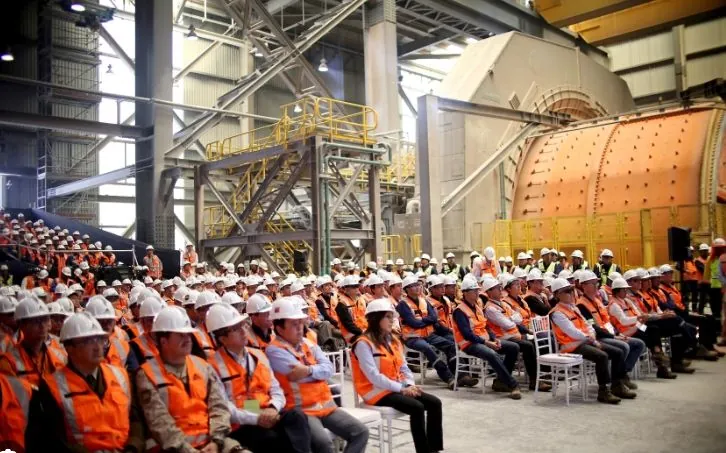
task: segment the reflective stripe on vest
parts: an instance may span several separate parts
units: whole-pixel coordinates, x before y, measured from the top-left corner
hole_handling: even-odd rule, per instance
[[[142,355],[142,358],[146,359],[146,360],[154,358],[158,355],[158,350],[155,345],[145,333],[135,338],[132,342],[137,345]]]
[[[107,355],[109,362],[114,361],[117,357],[119,363],[110,363],[113,365],[118,366],[125,367],[127,361],[128,355],[128,349],[120,339],[115,336],[110,339],[111,346]]]
[[[426,301],[423,297],[419,297],[417,301],[413,301],[410,297],[406,296],[403,300],[408,306],[416,320],[421,321],[428,315],[428,309]],[[434,332],[434,328],[431,324],[421,328],[416,328],[409,326],[402,322],[401,325],[403,337],[404,339],[417,338],[426,338]]]
[[[474,312],[467,302],[461,302],[454,311],[461,310],[466,314],[469,324],[470,329],[472,330],[473,334],[479,337],[489,338],[486,329],[487,321],[484,315],[483,310],[479,303],[476,304]],[[455,339],[460,350],[464,350],[473,343],[465,339],[456,321],[454,324],[454,329]]]
[[[588,325],[585,319],[575,306],[573,310],[560,303],[554,307],[550,313],[551,314],[556,311],[562,313],[568,318],[575,328],[587,335],[589,335]],[[577,348],[582,342],[582,340],[576,340],[568,336],[554,321],[552,324],[556,339],[560,347],[560,352],[570,352]]]
[[[403,354],[403,348],[400,342],[394,339],[390,344],[391,349],[390,353],[384,346],[375,346],[367,336],[361,336],[357,342],[364,342],[370,347],[376,366],[380,373],[391,380],[399,383],[403,381],[401,369],[405,361]],[[355,391],[360,395],[367,404],[373,405],[386,395],[392,393],[390,390],[377,387],[368,379],[361,369],[360,364],[355,354],[357,344],[353,344],[351,357]]]
[[[505,337],[512,338],[522,337],[521,336],[517,327],[516,324],[512,327],[506,330],[493,322],[489,322],[490,320],[487,321],[492,331],[497,338],[501,338]],[[500,301],[495,301],[490,299],[484,307],[485,318],[486,316],[486,309],[491,306],[495,310],[503,314],[507,318],[511,320],[512,316],[514,310],[507,304]]]
[[[710,278],[711,288],[718,288],[718,289],[722,288],[722,284],[719,278],[719,271],[720,263],[718,257],[710,262]]]
[[[25,448],[25,434],[28,422],[29,410],[29,406],[32,394],[32,390],[31,386],[28,382],[18,378],[0,375],[0,412],[2,412],[2,417],[0,417],[0,443],[6,446],[12,446],[16,445],[22,448]]]
[[[637,330],[638,323],[631,325],[625,325],[621,323],[619,319],[615,316],[611,316],[610,318],[613,324],[620,333],[627,336],[631,336],[635,334]],[[614,297],[611,302],[611,304],[619,306],[623,311],[626,316],[631,317],[637,317],[638,315],[628,301]]]

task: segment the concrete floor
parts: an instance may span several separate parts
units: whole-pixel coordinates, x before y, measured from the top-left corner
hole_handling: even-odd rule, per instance
[[[521,400],[515,402],[500,394],[489,393],[482,395],[479,389],[463,389],[453,393],[437,383],[435,374],[428,378],[425,390],[441,398],[444,406],[444,443],[446,453],[494,453],[535,451],[539,453],[620,453],[666,453],[675,452],[698,453],[726,453],[726,357],[715,363],[695,361],[693,365],[697,370],[694,375],[680,375],[675,381],[665,381],[652,378],[637,381],[639,388],[636,400],[623,401],[617,406],[607,406],[592,400],[585,402],[576,397],[567,408],[564,404],[564,397],[555,399],[546,393],[535,404],[533,393],[525,390]],[[397,453],[414,453],[413,443],[393,449]],[[345,406],[353,403],[350,394],[352,386],[347,381]],[[369,445],[367,452],[378,452],[377,446]],[[593,385],[590,392],[592,398],[596,390]]]

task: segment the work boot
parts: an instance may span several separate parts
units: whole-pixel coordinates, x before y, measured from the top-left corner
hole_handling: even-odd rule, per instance
[[[689,367],[684,363],[674,363],[671,367],[671,371],[675,373],[689,374],[693,374],[695,371],[695,369]]]
[[[538,391],[543,392],[550,392],[552,388],[552,385],[546,382],[540,382]],[[535,390],[536,382],[531,380],[529,384],[529,390],[533,391]]]
[[[632,390],[636,390],[638,388],[637,384],[631,381],[630,377],[626,375],[622,380],[622,383],[628,388]]]
[[[465,375],[466,376],[461,376],[458,381],[458,386],[467,387],[474,387],[478,384],[479,380],[471,376]]]
[[[617,381],[612,384],[611,390],[613,395],[622,399],[632,399],[636,398],[637,394],[624,385],[623,381]]]
[[[510,399],[516,400],[520,400],[521,398],[521,393],[519,387],[514,387],[516,388],[511,389],[509,396]]]
[[[455,390],[455,387],[457,383],[455,379],[453,378],[452,378],[447,382],[447,386],[449,390]]]
[[[719,357],[715,351],[710,351],[706,349],[704,345],[699,345],[695,355],[695,359],[700,359],[708,361],[717,361]]]
[[[511,392],[512,389],[509,386],[497,379],[495,379],[492,385],[492,391],[497,392]]]
[[[721,351],[717,350],[714,350],[714,352],[719,356],[717,357],[721,358],[725,356],[726,356],[726,352]]]
[[[657,378],[662,379],[676,379],[677,375],[673,374],[668,368],[668,367],[663,366],[659,366],[657,370]]]
[[[598,392],[597,401],[602,403],[611,404],[615,405],[620,403],[621,399],[611,393],[607,386],[599,386]]]

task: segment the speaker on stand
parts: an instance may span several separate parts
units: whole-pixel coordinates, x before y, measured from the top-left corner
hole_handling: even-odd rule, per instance
[[[673,262],[682,262],[688,258],[689,250],[691,243],[691,228],[671,227],[668,230],[668,243],[669,259]]]

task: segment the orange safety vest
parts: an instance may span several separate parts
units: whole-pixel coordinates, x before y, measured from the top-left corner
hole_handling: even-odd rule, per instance
[[[516,297],[516,298],[508,295],[505,299],[505,302],[509,304],[511,308],[519,313],[523,320],[522,324],[524,327],[529,329],[531,319],[533,318],[532,313],[526,301],[520,296]]]
[[[572,310],[563,304],[559,303],[550,311],[550,316],[555,312],[559,312],[565,315],[573,324],[576,328],[587,335],[589,335],[588,325],[586,320],[576,307]],[[568,336],[557,324],[553,322],[552,325],[559,348],[560,352],[570,352],[574,350],[579,346],[580,342]]]
[[[23,452],[25,449],[25,435],[28,422],[29,408],[32,392],[32,386],[24,380],[0,374],[0,413],[2,413],[2,417],[0,417],[0,448]]]
[[[206,357],[209,358],[214,354],[215,350],[214,343],[211,337],[204,326],[201,324],[195,328],[195,332],[193,334],[198,344],[205,354]]]
[[[701,258],[700,256],[696,258],[695,257],[695,261],[698,261],[702,263],[704,267],[704,272],[699,271],[696,267],[697,278],[699,282],[704,283],[710,283],[710,280],[706,279],[705,276],[705,271],[708,267],[708,258]],[[694,265],[695,267],[695,262]]]
[[[48,377],[58,369],[62,368],[66,365],[67,357],[65,351],[60,347],[56,347],[54,343],[44,346],[41,352],[41,360],[45,365],[43,370],[38,370],[37,366],[25,349],[19,341],[14,347],[10,348],[7,352],[0,356],[0,374],[4,370],[9,371],[5,373],[25,380],[36,387],[38,386],[42,378]]]
[[[666,284],[661,285],[662,290],[670,296],[674,302],[677,308],[680,310],[686,311],[686,308],[682,301],[682,296],[680,292],[673,285]]]
[[[193,251],[191,252],[185,252],[183,255],[183,262],[188,262],[194,264],[198,261],[197,253]]]
[[[405,362],[402,344],[394,338],[389,345],[390,349],[382,345],[375,345],[367,336],[363,335],[355,342],[352,349],[351,362],[355,390],[362,398],[366,404],[375,405],[381,398],[393,392],[389,390],[377,387],[368,379],[361,369],[360,364],[356,356],[355,351],[358,342],[367,343],[370,347],[373,353],[373,358],[380,373],[395,382],[403,382],[404,378],[401,369]]]
[[[637,317],[638,314],[627,300],[626,300],[615,297],[611,299],[608,308],[617,305],[622,309],[626,316],[631,317]],[[610,318],[612,323],[619,333],[631,337],[637,332],[637,324],[627,325],[622,324],[616,316],[611,316]]]
[[[403,300],[412,312],[416,320],[421,321],[428,316],[428,308],[425,300],[423,297],[419,297],[417,302],[412,300],[408,295]],[[427,337],[433,333],[434,329],[433,325],[428,325],[422,328],[416,328],[406,325],[401,318],[401,323],[402,335],[404,339],[417,338],[423,338]]]
[[[317,380],[309,382],[291,382],[286,375],[275,371],[274,375],[278,380],[286,398],[286,409],[290,410],[298,406],[308,416],[324,417],[335,411],[337,407],[327,382]],[[317,346],[304,337],[299,346],[299,351],[288,343],[276,338],[269,345],[288,351],[302,364],[309,366],[317,364],[313,350]]]
[[[201,359],[195,356],[190,355],[186,357],[187,385],[173,374],[168,372],[159,357],[147,361],[140,368],[157,390],[170,415],[175,421],[177,427],[185,434],[186,442],[198,449],[207,444],[210,438],[209,433],[209,410],[207,402],[209,377],[207,373],[209,365]],[[153,441],[147,441],[147,452],[152,451],[159,451],[160,447],[156,445],[152,448],[148,448],[149,443],[156,444]]]
[[[368,326],[365,314],[366,305],[363,298],[359,297],[354,301],[345,294],[339,294],[339,302],[345,305],[350,313],[355,325],[361,329],[361,331],[365,331]],[[346,341],[350,342],[354,335],[348,331],[341,323],[339,327]]]
[[[304,328],[305,332],[304,337],[311,341],[314,344],[318,344],[318,337],[317,333],[313,330],[305,326]]]
[[[517,338],[522,338],[516,325],[506,330],[492,322],[490,320],[488,323],[496,338],[501,338],[505,336]],[[513,308],[506,303],[500,301],[498,303],[490,299],[484,307],[484,312],[486,317],[486,310],[490,307],[499,312],[504,314],[506,317],[511,319],[514,312]]]
[[[656,289],[651,288],[648,293],[652,296],[652,300],[656,303],[655,307],[660,307],[661,304],[665,304],[667,297],[662,291],[660,288]]]
[[[486,327],[487,327],[487,321],[481,305],[477,302],[473,310],[465,300],[462,303],[458,305],[454,311],[459,310],[463,312],[468,318],[470,328],[475,335],[487,339],[489,338]],[[472,343],[465,339],[459,327],[458,323],[454,323],[454,332],[455,340],[460,350],[464,350],[469,347]]]
[[[315,299],[313,298],[307,298],[306,300],[308,307],[308,314],[310,319],[314,321],[318,320],[320,316],[320,313],[315,303]]]
[[[55,260],[57,273],[57,277],[60,278],[65,278],[62,274],[62,270],[66,263],[66,259],[67,259],[65,254],[59,254],[55,256]]]
[[[85,379],[67,367],[59,370],[46,380],[51,393],[59,407],[63,411],[67,436],[71,443],[80,445],[89,451],[120,451],[126,446],[130,429],[130,419],[131,395],[129,379],[124,369],[102,363],[99,367],[99,371],[105,383],[105,391],[103,397],[99,397],[89,386]]]
[[[157,279],[161,278],[161,264],[157,255],[153,255],[150,260],[148,256],[146,256],[143,261],[148,268],[147,275],[153,279]]]
[[[253,399],[258,401],[262,409],[268,408],[272,405],[270,393],[272,372],[266,356],[261,351],[254,349],[247,349],[248,354],[242,358],[249,367],[250,358],[255,371],[250,372],[248,368],[243,366],[229,354],[226,348],[222,347],[208,360],[217,372],[228,396],[238,409],[244,409],[245,401]],[[237,429],[238,425],[232,425],[233,430]]]
[[[126,367],[126,363],[130,349],[128,341],[125,340],[115,332],[109,338],[110,346],[105,358],[104,361],[109,364],[123,369]]]
[[[142,364],[149,360],[153,359],[157,359],[159,356],[159,352],[154,341],[153,341],[148,333],[145,333],[135,337],[131,342],[132,344],[136,345],[140,354],[140,357],[137,357],[139,364]]]
[[[84,289],[84,294],[89,297],[95,295],[96,293],[95,283],[95,279],[93,275],[89,273],[85,278]]]
[[[428,300],[431,305],[437,310],[438,317],[441,324],[448,328],[453,330],[453,320],[452,315],[453,311],[450,303],[446,299],[442,302],[432,297],[429,297]]]
[[[497,276],[498,272],[494,261],[490,262],[485,259],[482,259],[480,263],[480,276],[485,274],[488,273],[495,277]]]
[[[336,323],[336,325],[340,325],[340,321],[337,315],[336,310],[337,305],[339,301],[337,293],[332,293],[330,299],[330,301],[327,308],[329,315]],[[325,302],[324,298],[321,299]]]
[[[602,303],[597,297],[595,301],[591,300],[583,294],[580,298],[576,300],[577,305],[584,305],[590,312],[595,320],[597,325],[604,328],[605,325],[611,321],[608,311]]]
[[[131,321],[122,327],[128,336],[130,340],[132,340],[142,335],[142,327],[139,322]]]
[[[687,260],[683,262],[683,270],[682,277],[683,281],[700,281],[701,277],[702,277],[698,271],[693,260]]]
[[[29,290],[35,288],[36,284],[36,280],[35,279],[32,275],[27,275],[29,276],[24,277],[22,281],[21,282],[21,287]]]
[[[0,324],[0,355],[7,352],[10,348],[15,347],[15,340],[14,336],[16,334],[5,326]]]
[[[248,334],[248,340],[247,342],[249,347],[264,351],[275,338],[274,332],[271,332],[270,337],[270,341],[265,341],[265,339],[260,336],[250,327]]]
[[[643,291],[641,290],[639,293],[642,299],[644,307],[644,313],[658,313],[658,303],[651,292],[653,290]]]

